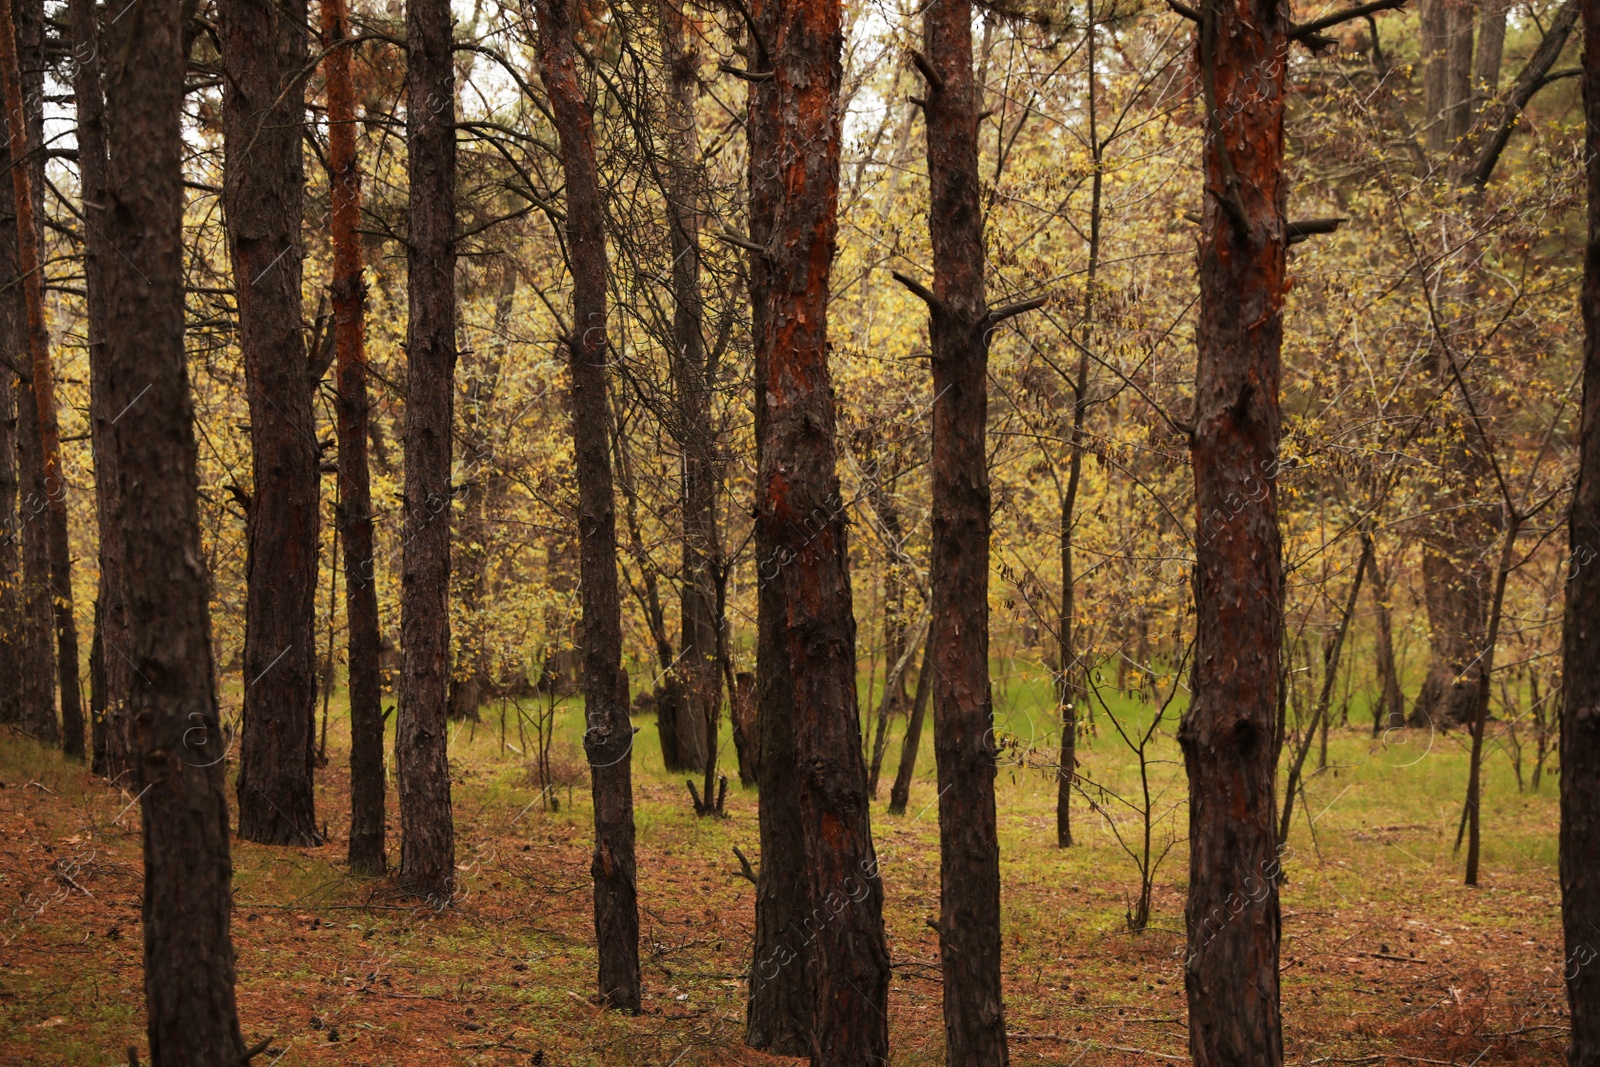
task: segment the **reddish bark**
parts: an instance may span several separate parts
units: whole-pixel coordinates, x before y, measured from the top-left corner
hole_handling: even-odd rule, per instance
[[[539,62],[558,136],[566,188],[568,259],[573,278],[572,335],[566,339],[571,381],[572,430],[579,495],[580,586],[584,661],[585,746],[590,766],[595,824],[593,868],[599,994],[610,1006],[636,1014],[641,1007],[631,770],[633,732],[628,711],[628,683],[621,666],[622,639],[616,556],[616,526],[606,378],[608,354],[606,295],[607,271],[602,198],[595,156],[592,114],[578,79],[572,14],[568,0],[537,0]]]
[[[750,95],[751,240],[762,248],[751,268],[759,406],[758,535],[761,629],[758,646],[764,719],[787,718],[788,722],[762,722],[762,890],[770,899],[764,916],[758,899],[757,982],[763,978],[762,937],[801,935],[810,1008],[805,1036],[813,1064],[872,1065],[888,1058],[886,1004],[889,970],[882,917],[882,890],[872,841],[856,689],[855,635],[843,508],[836,465],[836,420],[827,355],[827,310],[837,230],[842,13],[838,0],[763,1],[752,5],[756,61],[771,74]],[[778,841],[768,815],[793,807],[798,839]],[[774,878],[792,877],[798,865],[804,901],[784,892],[772,900]],[[805,910],[774,915],[773,903]],[[789,759],[775,749],[789,742]]]
[[[67,487],[61,461],[60,436],[43,300],[43,278],[39,230],[35,214],[34,165],[13,165],[11,171],[16,210],[18,269],[21,275],[32,401],[36,405],[38,437],[44,484],[42,520],[48,549],[51,601],[56,639],[63,751],[70,757],[81,759],[86,755],[79,680],[77,638],[73,610],[72,573],[66,497]],[[3,80],[11,159],[21,161],[30,153],[30,119],[23,95],[23,82],[18,52],[17,24],[11,0],[0,0],[0,76]]]
[[[365,302],[360,235],[361,180],[357,150],[357,113],[351,70],[350,29],[346,0],[322,0],[320,11],[323,47],[330,50],[324,64],[329,130],[331,233],[334,252],[332,291],[336,354],[338,460],[340,484],[339,532],[342,537],[348,635],[348,683],[351,725],[351,825],[347,855],[352,871],[377,875],[385,869],[385,824],[384,719],[381,708],[380,637],[367,446],[369,405],[366,385]]]
[[[144,0],[136,15],[108,25],[107,120],[109,169],[118,179],[107,191],[104,219],[108,244],[119,252],[107,261],[106,315],[118,328],[108,333],[109,400],[118,413],[114,433],[127,561],[126,587],[136,685],[131,690],[133,734],[144,835],[144,980],[150,1060],[160,1065],[240,1064],[244,1051],[234,996],[234,956],[229,927],[232,898],[224,766],[227,744],[220,727],[212,664],[207,572],[198,523],[197,460],[184,340],[183,143],[181,125],[185,63],[180,0]]]
[[[453,896],[454,846],[447,745],[448,733],[450,530],[454,373],[456,358],[455,229],[455,114],[452,19],[448,0],[415,0],[407,6],[409,101],[407,111],[409,198],[407,381],[404,494],[406,514],[402,567],[401,641],[403,657],[395,751],[401,822],[401,881],[414,892],[443,908]]]
[[[1197,37],[1206,108],[1204,221],[1198,256],[1200,289],[1192,455],[1197,504],[1195,594],[1197,612],[1192,697],[1179,731],[1190,787],[1187,987],[1191,1054],[1197,1067],[1278,1067],[1282,1062],[1278,967],[1279,920],[1274,788],[1281,623],[1281,564],[1277,512],[1278,397],[1286,241],[1283,115],[1289,14],[1281,0],[1205,0]]]

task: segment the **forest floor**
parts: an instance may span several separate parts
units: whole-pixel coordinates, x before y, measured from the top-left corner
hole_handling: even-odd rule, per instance
[[[238,1003],[247,1044],[271,1036],[270,1053],[255,1064],[775,1065],[797,1062],[755,1053],[740,1044],[755,895],[731,849],[758,858],[755,794],[730,786],[725,819],[695,817],[682,780],[663,771],[653,722],[641,717],[635,763],[645,1014],[632,1018],[591,1005],[594,957],[589,874],[590,804],[575,701],[553,708],[552,788],[542,795],[530,759],[533,739],[511,711],[503,745],[498,706],[451,737],[460,900],[444,913],[415,906],[388,881],[351,878],[344,867],[348,779],[343,724],[335,718],[316,798],[331,839],[324,848],[284,849],[234,842]],[[1312,772],[1295,818],[1282,893],[1282,996],[1287,1060],[1293,1064],[1558,1064],[1566,1036],[1556,859],[1557,781],[1549,774],[1540,792],[1520,792],[1504,748],[1492,749],[1486,786],[1483,885],[1465,888],[1453,845],[1467,768],[1463,736],[1399,730],[1377,741],[1355,726],[1332,731],[1325,770]],[[1169,719],[1150,748],[1155,869],[1151,923],[1142,933],[1127,930],[1139,872],[1112,832],[1140,851],[1144,823],[1139,811],[1139,763],[1103,711],[1079,751],[1098,811],[1075,799],[1077,847],[1056,849],[1049,694],[1038,683],[996,687],[1007,744],[999,782],[1007,1015],[1013,1062],[1094,1065],[1185,1061],[1182,911],[1187,874],[1181,761]],[[0,1064],[125,1064],[129,1045],[147,1062],[142,1021],[139,810],[134,797],[10,732],[0,749]],[[889,1009],[894,1065],[944,1063],[936,932],[939,868],[931,744],[927,742],[908,814],[873,813],[894,974]],[[1126,721],[1150,720],[1149,706],[1119,701]],[[884,799],[898,754],[897,736],[884,769]]]

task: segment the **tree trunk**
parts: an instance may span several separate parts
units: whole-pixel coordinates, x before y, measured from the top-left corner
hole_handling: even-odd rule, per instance
[[[1278,962],[1280,932],[1274,790],[1281,626],[1282,571],[1276,484],[1280,422],[1278,395],[1286,260],[1284,123],[1289,8],[1276,0],[1249,0],[1239,5],[1205,0],[1198,35],[1198,58],[1209,120],[1203,152],[1206,196],[1199,254],[1200,301],[1191,453],[1196,492],[1195,645],[1191,703],[1178,730],[1190,787],[1190,860],[1185,973],[1192,1059],[1197,1067],[1278,1067],[1283,1063]]]
[[[757,736],[755,706],[755,675],[750,672],[738,672],[732,691],[731,705],[732,736],[737,757],[741,784],[747,787],[756,784],[759,778],[759,752],[757,746]]]
[[[1470,126],[1472,94],[1473,12],[1470,0],[1423,0],[1420,9],[1420,43],[1424,85],[1424,118],[1425,138],[1428,151],[1438,155],[1454,152]]]
[[[615,505],[610,450],[607,375],[607,268],[602,197],[596,161],[591,110],[578,79],[570,0],[537,0],[539,62],[559,140],[566,191],[567,254],[573,279],[571,335],[565,339],[569,355],[573,444],[579,496],[580,587],[584,662],[585,748],[590,763],[596,839],[592,862],[599,995],[607,1005],[636,1015],[641,1009],[635,845],[631,780],[632,728],[629,716],[627,679],[621,668],[622,637],[617,573]]]
[[[500,287],[496,297],[493,321],[495,337],[486,360],[474,360],[466,374],[462,437],[465,450],[466,484],[456,526],[453,574],[461,607],[461,627],[453,634],[456,652],[449,693],[449,717],[454,720],[478,720],[480,706],[489,699],[492,682],[482,614],[488,589],[489,539],[488,511],[501,497],[503,478],[495,468],[495,454],[491,439],[492,409],[508,345],[508,334],[518,278],[515,266],[509,259],[501,265]]]
[[[909,716],[896,778],[891,790],[889,814],[903,814],[908,804],[910,787],[914,774],[923,723],[931,689],[933,629],[930,625],[924,645],[917,686]]]
[[[1473,64],[1474,120],[1482,113],[1484,104],[1495,96],[1498,91],[1503,55],[1509,0],[1483,0],[1480,15],[1480,21],[1476,51]]]
[[[52,745],[60,743],[61,735],[55,703],[57,675],[52,650],[52,605],[48,541],[43,513],[48,495],[41,452],[38,409],[31,386],[32,374],[26,360],[19,360],[20,372],[13,401],[18,419],[17,452],[22,498],[18,506],[23,569],[22,589],[24,682],[21,725],[24,732],[39,741]],[[17,350],[25,348],[25,326],[21,288],[1,298],[10,303]],[[17,248],[13,198],[0,196],[7,206],[13,225],[6,228],[7,257],[14,266]]]
[[[1072,539],[1084,451],[1083,425],[1086,417],[1090,346],[1101,244],[1103,178],[1102,157],[1104,147],[1098,138],[1096,55],[1097,32],[1094,3],[1088,4],[1087,57],[1089,138],[1092,161],[1090,231],[1083,318],[1084,336],[1073,387],[1074,401],[1067,486],[1061,502],[1060,543],[1062,586],[1059,633],[1057,696],[1062,716],[1062,736],[1057,776],[1057,846],[1072,847],[1071,798],[1076,776],[1076,744],[1079,704],[1088,702],[1088,687],[1083,682],[1087,671],[1077,647],[1075,628],[1076,594]]]
[[[318,569],[319,464],[308,357],[302,334],[303,77],[307,57],[305,0],[290,0],[283,6],[263,0],[219,0],[220,56],[226,74],[223,118],[227,154],[223,198],[238,305],[239,334],[249,406],[253,480],[248,525],[243,714],[237,783],[240,838],[268,844],[315,845],[321,840],[315,821],[313,773],[317,676],[314,631]]]
[[[1600,947],[1595,930],[1600,928],[1600,867],[1593,859],[1600,851],[1600,655],[1600,546],[1600,408],[1600,0],[1582,0],[1582,91],[1586,128],[1587,225],[1580,307],[1584,330],[1583,387],[1578,444],[1579,471],[1569,514],[1569,567],[1564,618],[1561,710],[1559,731],[1560,795],[1559,867],[1566,952],[1565,976],[1570,1011],[1571,1033],[1567,1060],[1571,1067],[1600,1067]]]
[[[786,4],[759,0],[752,6],[754,66],[773,76],[751,85],[748,121],[751,241],[764,250],[751,258],[751,277],[758,399],[757,548],[760,586],[758,656],[762,705],[761,854],[754,986],[803,970],[810,1019],[795,1020],[793,999],[769,1013],[770,1001],[761,1005],[761,1022],[772,1051],[802,1039],[814,1065],[875,1065],[888,1057],[887,999],[889,964],[882,917],[882,891],[871,834],[856,688],[855,637],[844,516],[836,465],[837,432],[827,353],[827,317],[830,271],[836,243],[839,164],[842,9],[838,0]],[[771,955],[785,937],[802,941],[803,967],[784,959],[770,977]],[[757,1033],[759,989],[752,988],[751,1034]]]
[[[441,908],[453,894],[454,846],[447,747],[448,734],[450,530],[454,371],[456,360],[455,228],[455,115],[452,18],[449,0],[414,0],[407,7],[409,105],[407,111],[409,194],[407,385],[404,494],[406,517],[402,567],[402,672],[398,705],[396,763],[401,819],[401,882]]]
[[[9,361],[0,366],[0,639],[0,724],[16,725],[30,732],[30,677],[37,672],[30,658],[32,626],[26,611],[26,586],[20,549],[23,531],[18,519],[19,477],[17,400],[22,384]],[[6,198],[0,196],[0,277],[16,277],[15,215]],[[18,350],[20,295],[14,292],[0,296],[0,350],[10,353]],[[0,139],[0,166],[10,169],[10,150],[4,139]]]
[[[338,531],[342,540],[347,621],[348,683],[351,729],[351,822],[347,857],[353,873],[375,875],[386,869],[385,822],[384,716],[381,709],[380,631],[367,444],[370,416],[366,384],[365,303],[360,236],[361,181],[357,148],[357,116],[349,47],[339,45],[352,36],[346,0],[321,0],[320,15],[324,49],[330,49],[324,64],[329,127],[331,233],[334,252],[332,295],[335,337],[339,484]]]
[[[106,191],[104,218],[107,243],[119,253],[107,259],[105,314],[118,327],[107,334],[108,399],[113,410],[125,413],[113,430],[125,540],[127,604],[136,682],[131,691],[131,718],[144,836],[144,980],[150,1060],[159,1067],[240,1063],[244,1050],[234,998],[234,957],[229,926],[232,902],[229,826],[224,776],[227,741],[221,732],[214,680],[206,571],[198,521],[196,449],[184,343],[183,143],[181,125],[185,63],[180,2],[145,0],[135,17],[108,25],[107,120],[109,172],[118,178]]]
[[[932,684],[940,822],[941,887],[940,946],[947,1061],[991,1067],[1008,1063],[1001,983],[1000,881],[994,786],[996,758],[988,658],[988,590],[991,505],[987,469],[987,366],[989,339],[996,323],[986,301],[983,223],[977,160],[978,90],[973,75],[970,3],[948,0],[928,7],[922,16],[926,57],[918,63],[928,81],[926,119],[934,282],[929,302],[933,379],[931,600],[933,637]]]
[[[1469,780],[1463,814],[1468,836],[1468,852],[1466,862],[1465,885],[1477,886],[1480,857],[1481,769],[1496,647],[1502,616],[1506,582],[1512,569],[1515,543],[1524,518],[1507,506],[1502,547],[1493,590],[1485,644],[1482,650],[1472,718],[1470,722],[1472,742],[1469,761]]]
[[[42,171],[42,156],[37,164],[11,167],[16,216],[18,265],[22,284],[25,338],[31,373],[31,389],[38,414],[37,427],[45,493],[41,514],[48,553],[50,591],[57,650],[57,677],[61,701],[61,736],[64,753],[71,758],[85,758],[84,727],[79,687],[77,638],[73,610],[71,552],[68,536],[67,485],[61,459],[60,436],[48,336],[44,313],[40,227],[42,219],[36,214],[35,175]],[[3,74],[11,157],[21,161],[39,141],[25,99],[19,52],[19,30],[31,39],[43,26],[20,26],[11,0],[0,3],[0,70]],[[36,69],[42,74],[42,54]]]
[[[129,640],[124,589],[124,549],[116,487],[119,479],[112,440],[112,419],[116,418],[107,398],[107,325],[104,307],[107,262],[112,252],[106,245],[103,213],[108,180],[98,17],[94,0],[70,0],[68,7],[73,46],[73,86],[76,105],[80,196],[86,224],[83,234],[90,378],[90,427],[95,469],[99,580],[91,658],[91,724],[94,771],[114,781],[129,771],[127,704],[132,677],[128,659]]]
[[[785,646],[786,587],[778,581],[782,546],[778,527],[758,520],[753,531],[757,574],[757,655],[756,688],[760,863],[756,889],[755,928],[745,1043],[775,1055],[802,1056],[811,1052],[813,948],[801,922],[809,904],[800,813],[795,802],[800,788],[796,743],[796,709],[792,665]],[[752,243],[768,248],[775,239],[784,190],[777,168],[780,96],[774,76],[748,85],[747,110],[749,233]],[[766,384],[773,372],[781,320],[772,305],[782,297],[787,275],[768,254],[754,252],[748,261],[754,376],[754,434],[758,472],[764,470],[771,448],[766,439],[772,418]],[[772,70],[765,42],[773,39],[782,13],[771,0],[758,0],[752,7],[756,24],[748,48],[757,72]]]
[[[672,368],[678,403],[677,442],[683,453],[681,492],[682,521],[681,654],[678,671],[683,681],[683,704],[677,732],[686,762],[705,773],[708,793],[716,767],[721,693],[716,653],[722,621],[717,612],[716,569],[721,555],[716,513],[720,482],[717,439],[711,419],[712,374],[703,328],[704,309],[700,288],[698,137],[694,106],[699,83],[694,53],[686,47],[685,16],[673,0],[660,0],[663,61],[668,73],[665,107],[666,190],[673,304]]]
[[[1414,702],[1409,721],[1414,726],[1435,725],[1446,728],[1470,723],[1477,688],[1478,656],[1483,646],[1483,631],[1491,573],[1482,550],[1485,537],[1483,507],[1473,503],[1475,484],[1447,490],[1436,498],[1435,508],[1449,513],[1432,517],[1422,545],[1424,598],[1430,625],[1430,660],[1428,672]],[[1457,461],[1442,469],[1459,473],[1475,483],[1479,475],[1488,476],[1481,455],[1464,443],[1447,449],[1447,458]]]
[[[1376,623],[1376,666],[1381,691],[1375,706],[1373,736],[1377,737],[1382,729],[1401,727],[1404,723],[1404,699],[1394,647],[1392,619],[1387,575],[1377,559],[1375,545],[1370,533],[1362,533],[1372,555],[1371,565]]]

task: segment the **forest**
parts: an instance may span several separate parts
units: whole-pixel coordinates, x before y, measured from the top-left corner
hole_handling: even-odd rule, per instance
[[[0,0],[0,844],[0,1064],[903,1065],[1600,1065],[1600,390],[1600,0],[107,0]]]

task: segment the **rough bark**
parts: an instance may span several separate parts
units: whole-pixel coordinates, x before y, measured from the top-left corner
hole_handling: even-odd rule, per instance
[[[941,0],[923,11],[924,58],[918,63],[929,83],[925,103],[934,281],[929,307],[933,379],[931,596],[933,637],[932,686],[940,819],[941,909],[939,924],[947,1062],[965,1065],[1008,1064],[1001,981],[1000,878],[994,787],[996,757],[988,658],[988,589],[991,512],[987,465],[987,366],[989,338],[995,324],[986,300],[984,240],[977,149],[977,89],[973,75],[970,2]]]
[[[867,1066],[887,1059],[888,958],[882,918],[882,891],[871,834],[855,679],[855,635],[843,507],[837,472],[837,428],[827,357],[829,277],[836,242],[839,168],[842,10],[838,0],[762,1],[752,5],[755,63],[772,77],[751,88],[748,117],[751,241],[764,249],[751,262],[758,396],[757,551],[760,582],[758,656],[762,705],[762,865],[758,890],[757,959],[751,985],[770,980],[763,954],[784,937],[801,941],[810,1017],[802,1032],[813,1064]],[[774,837],[788,816],[798,833],[786,842]],[[779,982],[795,965],[787,960],[777,967]],[[751,1031],[755,1031],[758,992],[753,988]],[[773,884],[792,878],[800,893]]]
[[[1578,439],[1579,470],[1569,513],[1569,567],[1564,615],[1561,714],[1559,735],[1560,791],[1559,870],[1566,955],[1564,970],[1571,1022],[1568,1062],[1572,1067],[1600,1067],[1600,896],[1600,867],[1593,859],[1600,851],[1600,659],[1594,652],[1600,645],[1600,0],[1582,0],[1582,74],[1587,192],[1587,224],[1580,309],[1583,326],[1583,386]]]
[[[783,644],[787,591],[777,578],[781,543],[774,526],[758,520],[754,532],[757,566],[757,640],[756,689],[760,862],[756,891],[755,929],[745,1041],[751,1047],[780,1055],[808,1055],[812,1019],[811,946],[798,922],[809,906],[799,808],[792,665]],[[768,248],[772,244],[785,191],[775,165],[778,149],[779,95],[775,77],[749,84],[747,107],[749,233],[752,243]],[[754,423],[757,468],[763,470],[772,446],[766,440],[773,413],[765,384],[772,373],[778,323],[773,306],[788,278],[767,255],[755,252],[748,261],[755,390]],[[752,6],[756,28],[748,45],[758,73],[773,68],[764,42],[774,39],[781,13],[773,0],[760,0]]]
[[[632,729],[628,711],[628,683],[621,667],[622,644],[614,492],[608,427],[606,261],[603,206],[594,146],[593,119],[578,77],[572,13],[568,0],[537,0],[539,63],[558,137],[566,190],[568,260],[573,279],[571,334],[565,341],[569,357],[573,444],[579,495],[578,518],[584,667],[585,747],[590,767],[596,837],[592,863],[595,926],[598,942],[598,993],[607,1005],[634,1014],[641,1009],[635,845],[631,783]]]
[[[94,771],[114,781],[130,770],[127,704],[132,678],[124,585],[123,539],[116,488],[119,479],[112,440],[112,421],[118,413],[109,407],[107,380],[110,370],[106,362],[105,269],[112,252],[106,244],[103,211],[108,184],[104,100],[98,18],[94,0],[68,0],[73,54],[73,87],[77,113],[78,164],[82,210],[87,221],[83,235],[90,378],[90,430],[94,458],[100,582],[97,594],[90,672],[90,700]]]
[[[916,690],[909,715],[896,778],[891,789],[889,814],[903,814],[908,804],[911,783],[914,776],[922,728],[931,689],[931,679],[933,629],[930,625],[924,646]]]
[[[338,45],[352,36],[346,0],[321,0],[320,13],[323,47],[330,50],[324,63],[329,129],[331,232],[334,253],[332,293],[335,338],[339,496],[338,531],[342,539],[347,623],[348,686],[351,727],[351,821],[347,857],[353,873],[381,874],[386,867],[385,818],[384,717],[381,709],[380,636],[368,455],[369,405],[366,384],[365,303],[360,232],[361,181],[357,148],[357,113],[350,67],[350,47]]]
[[[708,792],[716,765],[721,694],[716,654],[722,622],[717,610],[716,569],[720,555],[716,510],[720,481],[717,439],[710,416],[713,368],[705,341],[703,300],[700,290],[698,135],[694,106],[698,85],[695,56],[688,42],[684,15],[673,0],[661,0],[660,13],[664,61],[668,73],[665,104],[666,196],[673,304],[672,370],[677,397],[677,442],[682,452],[681,508],[682,514],[681,654],[678,667],[684,700],[676,731],[685,763],[705,772]]]
[[[136,685],[131,689],[131,716],[144,835],[144,979],[150,1059],[159,1067],[240,1063],[244,1050],[234,998],[234,957],[229,928],[232,898],[224,766],[227,743],[221,731],[212,665],[207,574],[198,521],[196,451],[184,342],[182,138],[180,124],[185,61],[179,0],[144,0],[136,15],[108,26],[106,85],[109,168],[119,180],[107,190],[104,218],[108,243],[120,253],[107,261],[106,315],[118,328],[107,333],[110,406],[123,413],[113,430],[126,543],[126,588]]]
[[[1286,258],[1284,119],[1289,12],[1282,0],[1206,1],[1196,36],[1208,120],[1203,152],[1205,203],[1198,267],[1200,287],[1194,417],[1190,444],[1196,491],[1195,641],[1192,698],[1179,730],[1190,790],[1186,981],[1191,1055],[1197,1067],[1280,1067],[1283,1058],[1279,993],[1279,938],[1274,782],[1282,612],[1276,477],[1280,422],[1278,396]]]
[[[36,408],[40,466],[44,492],[39,515],[48,554],[49,596],[56,642],[56,671],[60,700],[62,748],[68,757],[83,759],[85,754],[76,628],[73,613],[71,552],[68,533],[67,484],[62,464],[59,424],[44,307],[38,179],[42,176],[42,157],[26,166],[11,166],[17,233],[17,267],[21,277],[24,318],[22,326],[27,353],[32,401]],[[36,17],[24,24],[19,12],[23,5],[0,1],[0,75],[3,79],[11,158],[19,161],[42,142],[38,111],[43,105],[26,103],[19,46],[31,40],[33,82],[42,77],[42,8],[28,12]]]
[[[24,660],[21,725],[25,733],[46,744],[58,744],[61,737],[55,702],[57,675],[53,661],[52,634],[53,623],[48,541],[42,514],[48,494],[40,445],[38,412],[31,386],[31,369],[25,359],[17,361],[20,373],[15,385],[14,408],[17,413],[17,451],[20,486],[18,523],[23,568],[21,606],[23,617],[22,653]],[[0,196],[10,217],[3,256],[16,264],[15,215],[12,197]],[[18,349],[24,348],[22,299],[19,287],[10,303]]]
[[[313,799],[314,719],[317,678],[314,634],[316,581],[318,576],[319,460],[302,323],[302,265],[304,68],[307,57],[305,0],[219,0],[220,58],[226,72],[223,117],[226,152],[223,198],[231,259],[238,297],[238,326],[250,420],[253,483],[248,518],[243,710],[238,776],[239,836],[269,844],[320,844]]]
[[[403,654],[395,754],[401,819],[401,880],[411,891],[442,908],[453,894],[454,844],[447,748],[448,732],[450,532],[454,370],[456,361],[455,226],[455,113],[452,17],[448,0],[415,0],[407,6],[409,101],[407,111],[409,190],[408,305],[404,499],[406,514],[402,569],[401,641]]]

